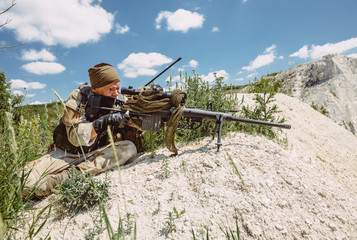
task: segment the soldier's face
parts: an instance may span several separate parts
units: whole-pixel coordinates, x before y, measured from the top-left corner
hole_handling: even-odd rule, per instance
[[[109,84],[99,88],[93,89],[92,90],[95,95],[99,95],[109,97],[116,99],[119,93],[120,86],[120,82],[116,82]]]

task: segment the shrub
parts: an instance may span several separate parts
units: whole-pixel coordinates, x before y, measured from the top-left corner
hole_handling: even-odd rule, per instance
[[[60,195],[60,201],[64,207],[68,209],[70,213],[76,213],[81,210],[86,210],[104,201],[108,198],[109,194],[109,185],[108,181],[102,182],[92,177],[91,173],[82,173],[73,167],[70,170],[70,178],[61,182],[59,193]]]
[[[282,85],[281,81],[273,79],[267,78],[262,78],[259,80],[255,79],[255,82],[251,83],[251,85],[248,91],[250,93],[255,93],[254,101],[255,100],[257,104],[254,108],[247,106],[242,106],[242,112],[241,116],[245,118],[260,120],[269,122],[273,122],[284,123],[286,119],[276,119],[275,115],[279,112],[277,105],[273,104],[275,100],[274,97],[281,89]],[[266,136],[270,138],[274,138],[277,136],[275,131],[271,127],[259,125],[247,124],[241,124],[240,126],[241,130],[251,134],[261,134]]]

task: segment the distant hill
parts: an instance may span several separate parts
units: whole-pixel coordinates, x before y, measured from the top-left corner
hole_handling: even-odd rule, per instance
[[[318,60],[296,66],[286,71],[277,74],[275,78],[282,80],[284,88],[287,91],[293,96],[310,105],[314,104],[315,106],[322,107],[328,111],[328,117],[343,126],[357,136],[357,59],[347,57],[341,54],[331,54],[325,56]]]

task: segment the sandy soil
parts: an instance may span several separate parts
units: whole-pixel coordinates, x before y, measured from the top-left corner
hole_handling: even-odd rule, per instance
[[[208,138],[185,145],[179,145],[179,156],[171,157],[167,149],[159,149],[154,156],[147,154],[140,156],[132,163],[123,167],[120,171],[110,171],[95,177],[99,179],[109,178],[111,199],[106,203],[107,211],[113,227],[117,227],[119,215],[123,218],[129,213],[137,228],[137,239],[192,239],[192,229],[198,239],[202,239],[208,228],[210,239],[226,239],[220,227],[235,230],[235,216],[237,216],[241,239],[357,239],[357,137],[299,100],[278,93],[275,100],[281,111],[279,115],[286,118],[292,129],[283,131],[280,135],[281,141],[272,141],[260,136],[251,136],[240,133],[231,133],[223,139],[223,145],[220,152],[216,152],[215,141]],[[39,235],[44,236],[50,231],[51,239],[83,239],[94,226],[93,220],[97,213],[97,209],[87,212],[83,212],[71,219],[67,217],[60,220],[51,218]],[[168,232],[169,212],[174,213],[174,207],[178,212],[185,211],[171,222],[175,227],[176,231]],[[38,203],[37,208],[52,202],[57,196],[53,195]],[[98,239],[107,239],[107,235],[104,231]],[[245,95],[246,100],[252,96]],[[234,164],[239,172],[235,171]]]

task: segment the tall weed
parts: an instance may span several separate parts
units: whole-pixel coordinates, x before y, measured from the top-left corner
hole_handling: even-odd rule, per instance
[[[14,96],[11,92],[10,84],[6,79],[4,73],[0,73],[0,135],[0,225],[0,239],[17,239],[18,232],[16,228],[22,228],[24,214],[19,214],[31,209],[33,202],[33,195],[30,194],[23,198],[23,191],[28,174],[23,172],[23,168],[27,162],[31,161],[42,155],[46,152],[48,143],[52,140],[50,138],[44,139],[43,133],[53,131],[48,123],[49,115],[59,113],[54,111],[47,111],[47,107],[43,105],[37,106],[18,106],[21,102],[23,97]],[[32,238],[38,233],[38,229],[35,229],[34,223],[39,221],[40,215],[45,215],[45,211],[41,211],[39,216],[30,220],[25,221],[25,224],[31,223],[27,238]],[[33,111],[32,108],[38,108],[37,112]],[[49,207],[46,211],[50,211]],[[39,225],[44,225],[44,222]]]

